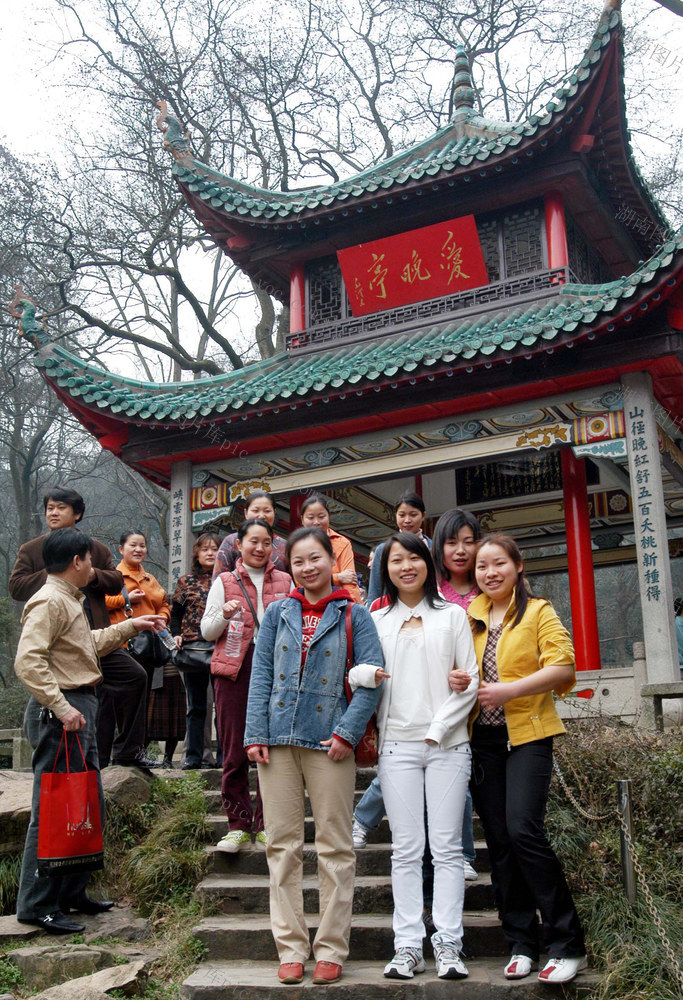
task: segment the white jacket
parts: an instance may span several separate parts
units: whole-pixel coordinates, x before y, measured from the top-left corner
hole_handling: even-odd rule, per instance
[[[467,721],[470,711],[475,703],[479,684],[479,674],[467,614],[457,605],[449,604],[433,609],[424,602],[420,609],[423,625],[426,654],[424,667],[427,671],[432,704],[435,708],[434,715],[424,738],[435,742],[445,749],[468,741]],[[399,632],[405,619],[404,609],[398,603],[388,610],[383,608],[371,613],[379,634],[387,673],[391,674]],[[382,746],[391,704],[393,676],[382,681],[377,717],[380,751]],[[349,681],[353,691],[357,687],[375,687],[375,668],[360,666],[349,671]],[[448,684],[448,673],[455,667],[468,671],[472,680],[468,688],[462,693],[452,692]]]

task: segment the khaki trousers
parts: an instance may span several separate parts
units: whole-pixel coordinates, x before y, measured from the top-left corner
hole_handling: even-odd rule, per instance
[[[303,856],[305,803],[304,790],[308,789],[315,825],[315,846],[317,851],[320,910],[320,924],[313,943],[314,960],[343,964],[348,955],[355,872],[355,854],[352,843],[352,817],[355,780],[355,762],[353,753],[342,762],[332,762],[326,752],[292,746],[270,747],[270,764],[258,764],[259,781],[263,803],[270,882],[270,913],[272,930],[281,963],[306,962],[311,950],[303,903]]]

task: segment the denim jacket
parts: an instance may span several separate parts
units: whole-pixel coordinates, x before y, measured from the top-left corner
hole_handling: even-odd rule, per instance
[[[360,687],[353,694],[351,702],[347,704],[344,687],[346,661],[345,598],[330,602],[326,607],[308,649],[304,669],[301,673],[302,637],[302,604],[296,599],[286,598],[269,604],[264,615],[254,651],[248,699],[244,745],[290,745],[322,750],[321,742],[335,735],[354,746],[364,734],[368,720],[377,707],[379,689]],[[355,603],[352,608],[353,654],[354,665],[371,664],[376,668],[383,667],[383,656],[376,628],[367,609]]]

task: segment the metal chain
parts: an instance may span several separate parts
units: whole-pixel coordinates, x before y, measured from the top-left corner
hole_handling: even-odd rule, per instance
[[[651,918],[671,965],[671,973],[678,981],[679,985],[683,988],[683,969],[679,963],[672,946],[668,938],[660,917],[654,900],[650,891],[646,875],[637,856],[631,835],[623,815],[617,809],[617,814],[619,821],[644,899]]]
[[[641,891],[651,918],[666,953],[671,966],[672,974],[678,981],[683,988],[683,969],[679,963],[671,943],[668,938],[649,888],[647,877],[636,854],[633,842],[627,825],[623,816],[618,808],[603,814],[590,813],[580,805],[567,783],[556,759],[553,759],[553,768],[568,798],[580,814],[589,821],[600,822],[616,816],[624,836],[633,864]]]
[[[590,813],[580,805],[567,783],[556,759],[553,757],[553,768],[567,796],[581,816],[593,822],[600,822],[614,816],[612,811],[602,814]]]

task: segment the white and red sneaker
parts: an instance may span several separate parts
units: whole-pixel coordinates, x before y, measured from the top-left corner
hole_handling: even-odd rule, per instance
[[[563,984],[569,982],[574,979],[580,970],[586,968],[587,964],[587,960],[586,956],[571,958],[550,958],[548,962],[538,975],[538,980],[541,982],[555,984]]]
[[[504,970],[504,975],[506,979],[521,979],[530,975],[531,971],[537,969],[538,964],[529,957],[525,955],[513,954],[510,959]]]

